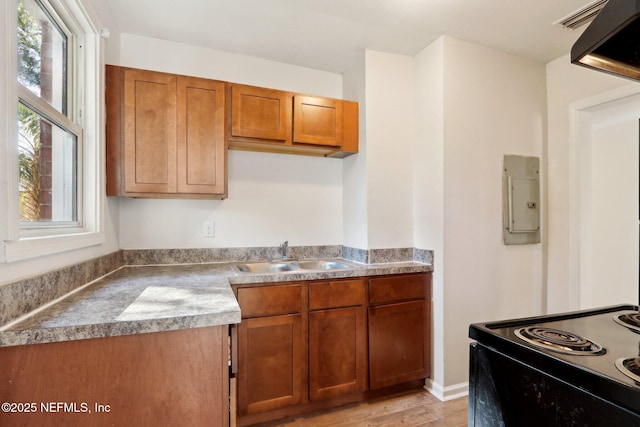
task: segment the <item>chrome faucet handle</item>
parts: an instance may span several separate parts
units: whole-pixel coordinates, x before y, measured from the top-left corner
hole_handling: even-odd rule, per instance
[[[283,259],[288,257],[288,241],[283,242],[285,243],[280,244],[279,249]]]

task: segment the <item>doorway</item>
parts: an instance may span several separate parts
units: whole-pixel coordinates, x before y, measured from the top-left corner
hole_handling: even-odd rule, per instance
[[[624,303],[637,304],[639,299],[639,196],[640,93],[629,96],[592,106],[579,112],[576,145],[576,172],[577,214],[579,241],[579,291],[580,309]]]

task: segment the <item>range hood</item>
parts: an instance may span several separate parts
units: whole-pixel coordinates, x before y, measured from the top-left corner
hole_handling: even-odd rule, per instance
[[[584,31],[571,49],[571,62],[573,63],[608,73],[640,81],[640,0],[609,0],[592,22]]]

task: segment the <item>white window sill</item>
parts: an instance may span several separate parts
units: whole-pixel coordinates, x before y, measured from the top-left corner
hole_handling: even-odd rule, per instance
[[[23,238],[19,240],[4,242],[5,256],[4,262],[11,262],[29,259],[47,255],[78,249],[84,248],[104,243],[105,239],[104,233],[100,232],[86,232],[73,234],[42,237]]]

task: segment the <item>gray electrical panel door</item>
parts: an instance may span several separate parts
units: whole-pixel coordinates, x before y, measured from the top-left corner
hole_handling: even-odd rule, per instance
[[[522,156],[505,155],[503,162],[503,230],[504,243],[508,245],[515,244],[531,244],[540,242],[540,211],[539,158]]]

